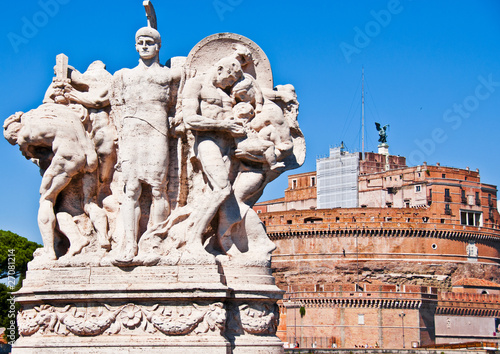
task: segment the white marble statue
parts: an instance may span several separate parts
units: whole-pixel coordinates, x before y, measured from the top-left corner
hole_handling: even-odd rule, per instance
[[[57,57],[54,78],[40,107],[25,114],[18,113],[6,119],[4,135],[13,144],[18,144],[25,155],[40,166],[43,176],[38,224],[46,247],[37,264],[43,264],[42,258],[77,265],[82,262],[125,267],[138,265],[215,264],[217,258],[224,263],[267,266],[274,247],[252,206],[257,201],[266,185],[286,170],[298,167],[303,163],[305,151],[304,140],[297,123],[298,103],[293,85],[273,86],[269,63],[261,49],[248,39],[232,34],[221,34],[207,37],[185,58],[173,58],[168,66],[160,65],[161,36],[156,29],[148,26],[138,30],[135,37],[140,64],[131,69],[121,69],[112,76],[101,61],[94,61],[83,74],[69,65],[64,54]]]
[[[44,244],[45,256],[49,259],[56,260],[55,242],[59,241],[56,235],[56,227],[68,238],[70,245],[67,255],[72,256],[80,252],[89,242],[78,229],[70,213],[66,211],[55,211],[57,198],[66,190],[65,202],[72,203],[67,199],[75,199],[79,202],[84,198],[88,203],[91,198],[86,192],[94,188],[81,188],[76,191],[68,189],[74,179],[83,174],[79,179],[79,185],[92,184],[91,176],[96,170],[98,162],[96,151],[91,139],[87,134],[82,124],[83,116],[76,110],[62,104],[46,103],[41,106],[26,113],[19,112],[7,119],[4,124],[4,135],[11,144],[17,144],[26,158],[30,159],[39,166],[43,177],[40,188],[40,205],[38,215],[38,223]]]
[[[143,27],[136,32],[136,49],[140,56],[139,65],[132,69],[123,69],[114,74],[113,78],[111,103],[119,133],[119,151],[118,155],[124,186],[124,195],[121,205],[121,215],[124,225],[124,237],[122,241],[122,248],[115,261],[128,264],[137,255],[141,213],[140,198],[144,184],[151,188],[152,199],[150,207],[148,229],[154,228],[166,219],[169,213],[169,204],[167,196],[167,176],[169,161],[169,124],[168,115],[171,104],[170,87],[173,81],[180,79],[180,73],[159,64],[159,52],[161,45],[161,36],[155,28]]]
[[[279,313],[277,302],[283,293],[275,286],[270,266],[271,254],[275,247],[253,207],[267,185],[285,171],[299,167],[305,160],[305,142],[297,121],[298,109],[297,95],[292,85],[274,86],[270,64],[265,54],[255,43],[244,37],[229,32],[212,35],[199,42],[186,57],[173,57],[163,66],[159,58],[161,38],[156,26],[156,16],[150,1],[144,0],[149,25],[136,31],[135,42],[140,64],[130,69],[122,69],[111,75],[101,61],[93,61],[83,73],[69,65],[64,53],[56,57],[55,75],[40,106],[25,113],[18,112],[4,120],[4,136],[12,145],[18,145],[24,156],[39,166],[42,177],[38,222],[44,245],[30,264],[23,287],[15,296],[22,308],[18,317],[19,345],[15,344],[13,353],[115,353],[119,352],[178,353],[283,353],[282,344],[276,336]]]

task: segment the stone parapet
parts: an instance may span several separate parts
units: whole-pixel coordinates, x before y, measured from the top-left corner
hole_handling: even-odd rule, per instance
[[[462,315],[488,317],[500,317],[500,295],[490,294],[458,293],[450,292],[440,292],[438,299],[438,306],[436,310],[436,314],[445,315]]]
[[[380,308],[409,309],[419,309],[423,302],[433,302],[437,301],[437,294],[421,293],[389,292],[351,292],[347,291],[339,292],[319,292],[298,292],[285,294],[283,301],[285,308],[288,304],[299,303],[311,307],[360,307],[365,308],[369,307]]]

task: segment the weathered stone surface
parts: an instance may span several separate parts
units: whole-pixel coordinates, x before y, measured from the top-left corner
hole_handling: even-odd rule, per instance
[[[300,267],[292,265],[288,266],[276,265],[274,271],[277,283],[280,288],[285,289],[289,286],[301,284],[313,286],[315,284],[350,284],[358,282],[365,284],[385,284],[416,285],[451,290],[451,286],[457,280],[465,278],[478,278],[492,280],[498,279],[498,266],[485,264],[449,263],[437,263],[421,262],[417,264],[413,262],[381,261],[359,261],[358,267],[355,260],[345,260],[338,262],[316,260],[311,262],[303,262]]]

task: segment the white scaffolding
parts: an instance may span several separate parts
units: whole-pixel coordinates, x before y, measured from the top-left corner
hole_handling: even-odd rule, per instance
[[[318,208],[351,208],[358,207],[358,187],[359,165],[359,153],[352,153],[346,152],[342,146],[340,147],[330,148],[330,156],[325,158],[316,159],[317,167],[317,196]]]

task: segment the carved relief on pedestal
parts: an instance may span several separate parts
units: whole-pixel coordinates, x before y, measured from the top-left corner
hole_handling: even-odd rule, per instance
[[[225,329],[226,311],[223,304],[219,302],[207,305],[189,304],[156,304],[151,306],[131,304],[115,306],[105,304],[99,305],[78,306],[68,305],[63,308],[46,305],[38,306],[31,309],[21,311],[18,317],[18,324],[19,332],[22,336],[43,335],[51,334],[58,335],[96,336],[102,334],[113,335],[122,332],[139,332],[152,334],[159,332],[171,336],[192,334],[197,335],[212,332],[222,333]]]
[[[247,302],[236,306],[232,306],[228,311],[229,320],[228,321],[228,329],[232,332],[238,334],[249,333],[247,334],[260,335],[275,334],[278,325],[279,317],[279,311],[278,307],[275,303],[251,302]]]

